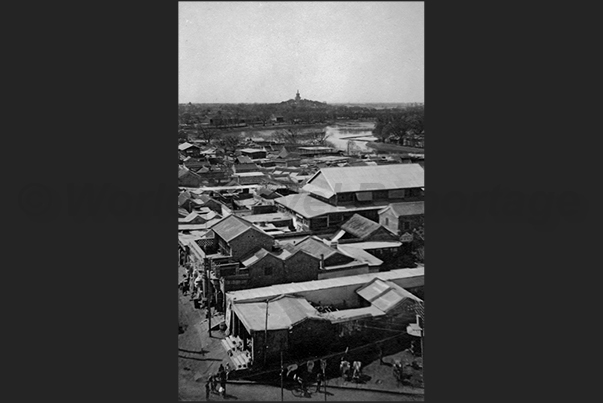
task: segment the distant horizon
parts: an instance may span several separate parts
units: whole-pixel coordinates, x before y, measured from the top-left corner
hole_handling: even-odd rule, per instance
[[[389,103],[424,103],[424,2],[251,2],[179,2],[179,76],[178,103],[183,104],[191,103],[222,104],[276,104],[294,98],[298,89],[302,98],[332,104]]]
[[[307,99],[308,101],[325,102],[328,104],[402,104],[417,103],[424,104],[424,101],[399,101],[397,102],[393,101],[381,102],[377,101],[361,102],[330,102]],[[195,102],[191,101],[185,102],[178,102],[178,104],[232,104],[234,105],[239,104],[279,104],[287,101],[291,99],[275,102]]]

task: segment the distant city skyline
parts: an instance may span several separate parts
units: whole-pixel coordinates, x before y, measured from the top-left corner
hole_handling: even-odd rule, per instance
[[[179,2],[179,103],[276,103],[295,98],[298,89],[302,99],[331,103],[424,103],[424,2]]]

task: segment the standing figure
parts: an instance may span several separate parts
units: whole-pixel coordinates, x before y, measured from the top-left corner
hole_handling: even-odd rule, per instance
[[[226,393],[226,379],[225,374],[224,376],[220,378],[220,390],[222,397],[225,397]]]
[[[210,379],[209,377],[205,384],[206,396],[206,400],[209,400],[210,395],[211,383]]]
[[[320,390],[321,385],[324,377],[322,373],[322,372],[319,371],[316,378],[317,384],[316,392],[318,393]]]

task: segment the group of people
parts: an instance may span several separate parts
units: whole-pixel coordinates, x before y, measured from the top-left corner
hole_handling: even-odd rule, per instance
[[[178,288],[182,291],[183,295],[187,295],[190,291],[191,299],[195,299],[198,294],[202,288],[202,275],[199,271],[195,274],[191,264],[185,264],[187,271],[183,276],[183,280],[179,283]]]
[[[362,365],[360,361],[354,361],[350,367],[350,362],[342,358],[340,365],[340,371],[341,377],[349,381],[353,381],[357,382],[361,380],[362,373],[361,369]]]
[[[293,376],[293,380],[298,383],[299,386],[302,391],[307,392],[307,386],[303,378],[298,374],[294,374]],[[324,375],[320,372],[319,371],[316,377],[316,393],[319,393],[322,384],[324,379]]]
[[[226,367],[221,364],[216,374],[210,376],[207,381],[205,386],[206,390],[206,399],[210,399],[210,393],[217,393],[224,398],[226,395],[226,381],[228,377],[230,370],[230,366],[227,362]]]

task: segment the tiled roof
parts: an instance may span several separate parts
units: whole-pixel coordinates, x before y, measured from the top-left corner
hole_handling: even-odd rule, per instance
[[[397,217],[401,216],[420,215],[424,214],[424,201],[417,201],[415,202],[407,202],[393,203],[383,210],[382,212],[390,208]]]
[[[377,278],[373,280],[369,283],[357,290],[356,293],[382,311],[386,312],[393,308],[406,299],[410,299],[417,302],[423,302],[419,298],[414,295],[403,288],[389,281],[385,281]]]
[[[233,309],[248,331],[261,331],[266,329],[266,309],[268,312],[267,330],[271,330],[288,329],[292,326],[310,317],[321,318],[318,312],[306,299],[289,296],[284,296],[279,299],[267,302],[237,303],[233,304]],[[265,308],[268,304],[268,309]]]
[[[229,215],[215,224],[211,228],[214,232],[227,242],[231,241],[249,229],[260,231],[251,223],[241,218],[234,215]]]
[[[350,219],[341,226],[341,230],[342,229],[358,238],[366,238],[372,234],[380,228],[380,224],[373,221],[358,214],[354,214]]]
[[[424,169],[418,164],[387,164],[387,165],[348,167],[337,167],[323,168],[310,179],[307,183],[338,193],[409,188],[424,187]]]
[[[293,246],[288,244],[287,246],[290,250],[294,248],[295,249],[302,250],[314,257],[319,258],[323,254],[325,259],[326,259],[335,254],[342,254],[336,248],[328,246],[322,241],[310,236],[302,240]]]
[[[389,282],[400,283],[405,287],[416,287],[424,285],[424,266],[412,269],[399,269],[383,272],[362,274],[319,280],[295,283],[282,284],[243,290],[227,292],[227,299],[234,301],[256,301],[263,300],[285,294],[300,294],[314,291],[335,289],[343,287],[357,286],[361,287],[376,278]]]

